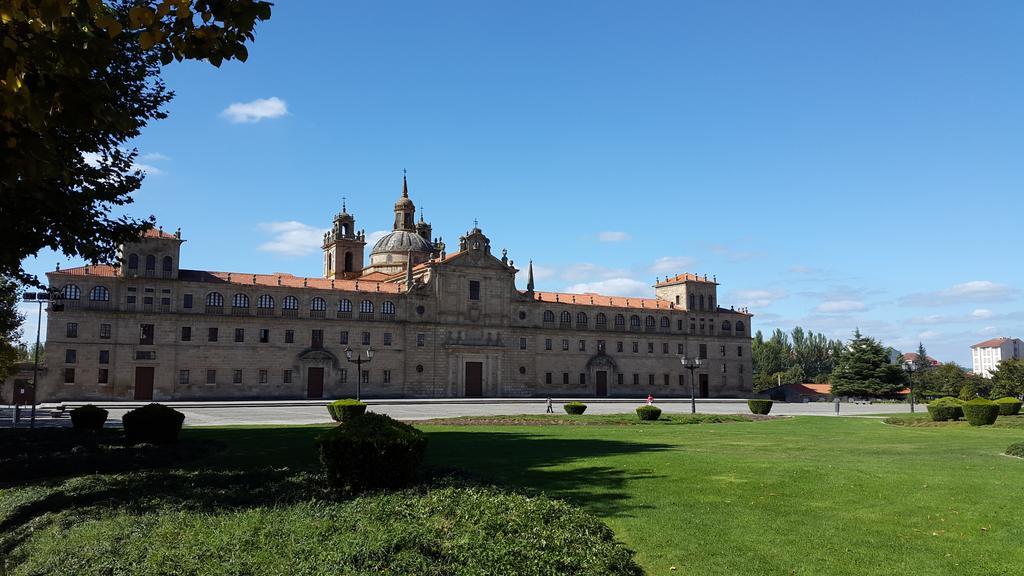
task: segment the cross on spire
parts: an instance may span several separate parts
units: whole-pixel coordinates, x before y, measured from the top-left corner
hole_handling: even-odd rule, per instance
[[[343,207],[342,212],[345,213],[347,209],[346,204],[347,199],[346,198],[344,195],[342,199],[343,201]]]
[[[478,227],[478,219],[474,218],[474,226],[475,228]]]

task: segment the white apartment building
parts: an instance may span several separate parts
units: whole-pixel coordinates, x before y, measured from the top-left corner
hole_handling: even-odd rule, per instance
[[[971,346],[972,356],[973,372],[983,377],[990,377],[1000,361],[1011,359],[1021,359],[1024,352],[1024,341],[1018,338],[1001,337],[988,340]]]

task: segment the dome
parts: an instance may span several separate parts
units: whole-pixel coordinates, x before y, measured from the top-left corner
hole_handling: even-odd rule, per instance
[[[371,255],[381,253],[405,253],[409,251],[418,252],[429,253],[433,251],[432,245],[426,240],[414,232],[402,230],[396,230],[389,233],[376,242],[371,251]]]

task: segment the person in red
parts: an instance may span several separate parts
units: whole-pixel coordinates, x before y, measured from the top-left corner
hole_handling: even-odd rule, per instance
[[[653,405],[653,396],[650,394],[649,394],[646,401],[647,405]]]

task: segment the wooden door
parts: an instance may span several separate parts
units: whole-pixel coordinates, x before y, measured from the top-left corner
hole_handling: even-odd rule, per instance
[[[707,374],[699,374],[699,397],[704,398],[709,398],[709,383]]]
[[[134,400],[152,400],[153,397],[155,367],[136,367],[135,371]]]
[[[467,362],[465,369],[465,397],[482,397],[482,386],[483,364],[480,362]]]
[[[603,397],[607,396],[607,371],[596,371],[596,397]]]
[[[23,405],[30,404],[32,399],[32,389],[30,380],[18,379],[14,381],[13,400],[13,404]]]
[[[324,378],[324,368],[320,367],[309,367],[307,370],[307,398],[314,399],[318,399],[323,397]]]

